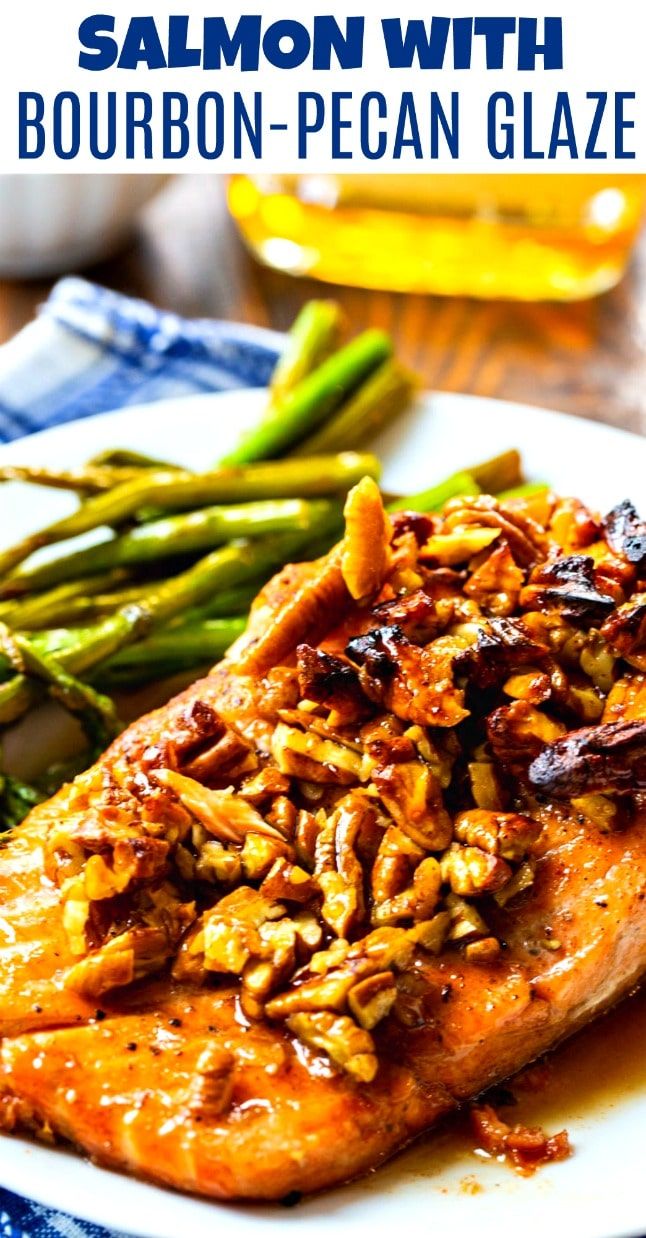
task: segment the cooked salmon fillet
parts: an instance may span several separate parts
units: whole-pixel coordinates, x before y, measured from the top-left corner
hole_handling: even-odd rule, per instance
[[[103,1164],[213,1198],[275,1199],[340,1183],[373,1168],[444,1115],[509,1076],[619,1000],[646,972],[646,693],[642,668],[644,547],[637,559],[616,515],[602,524],[579,506],[542,498],[542,505],[474,500],[434,518],[411,516],[365,523],[385,531],[379,553],[362,544],[360,518],[341,549],[318,564],[286,569],[258,598],[247,634],[222,665],[170,704],[130,726],[90,771],[31,814],[0,851],[0,1025],[4,1128],[55,1131]]]

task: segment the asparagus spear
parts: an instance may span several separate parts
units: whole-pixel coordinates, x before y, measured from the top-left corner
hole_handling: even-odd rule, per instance
[[[118,732],[120,728],[113,702],[89,685],[82,682],[69,673],[53,655],[45,655],[37,651],[26,637],[10,631],[5,624],[0,624],[0,650],[11,662],[20,675],[30,676],[45,685],[50,695],[59,701],[70,712],[77,715],[94,751],[101,751]]]
[[[222,465],[241,465],[278,456],[302,440],[322,423],[392,352],[392,342],[385,333],[372,329],[363,333],[326,360],[295,387],[278,403],[272,402],[260,423],[243,435],[237,447],[221,461]]]
[[[292,454],[297,456],[359,448],[400,414],[410,401],[417,384],[415,377],[394,359],[389,358],[377,368],[328,421],[296,447]]]
[[[93,468],[114,467],[118,468],[123,467],[133,470],[151,469],[156,471],[177,470],[184,471],[175,463],[135,451],[121,448],[117,449],[108,449],[98,453],[87,461],[86,467]]]
[[[74,643],[60,649],[58,660],[63,669],[74,675],[82,675],[149,631],[153,624],[163,624],[196,606],[206,602],[219,590],[234,588],[278,568],[289,559],[302,553],[312,534],[321,535],[326,531],[323,519],[319,528],[305,533],[285,533],[251,542],[245,541],[234,542],[213,552],[176,578],[157,585],[142,603],[125,607],[93,627],[76,631]],[[21,672],[0,686],[0,725],[15,721],[39,698],[38,684]]]
[[[45,797],[39,790],[5,774],[0,774],[0,833],[8,831],[18,825],[35,805],[43,801]]]
[[[342,313],[337,303],[331,300],[312,300],[305,305],[294,322],[288,334],[285,348],[276,365],[270,383],[271,398],[274,403],[280,403],[290,391],[323,362],[338,345],[342,321]]]
[[[79,535],[103,526],[119,525],[144,507],[150,505],[176,511],[196,508],[203,504],[235,502],[275,498],[323,496],[347,491],[365,474],[379,478],[379,463],[374,456],[349,452],[305,461],[281,461],[199,475],[187,473],[147,473],[108,492],[91,498],[74,514],[25,538],[21,542],[0,554],[0,576],[5,575],[38,549]],[[0,597],[14,597],[26,590],[19,582],[7,582],[0,587]]]
[[[10,580],[37,589],[48,588],[62,581],[110,569],[209,549],[235,538],[259,536],[287,531],[302,531],[306,533],[312,528],[342,526],[342,507],[337,501],[288,499],[265,501],[228,507],[210,507],[142,525],[121,536],[66,556],[62,556],[37,567],[19,569]]]
[[[441,482],[424,491],[397,499],[389,504],[387,510],[392,512],[402,510],[407,510],[421,512],[431,512],[440,511],[446,502],[453,498],[468,495],[477,495],[481,490],[470,473],[460,472],[452,475]]]
[[[55,626],[60,622],[70,622],[76,613],[87,613],[100,598],[93,591],[107,589],[123,581],[128,575],[122,568],[106,574],[72,580],[51,590],[19,600],[0,604],[0,619],[8,623],[12,628],[20,630],[33,630]],[[119,604],[135,599],[131,596],[123,596],[127,591],[122,591],[116,595],[121,600],[108,607],[108,611],[115,610]]]
[[[547,493],[550,488],[546,483],[538,482],[536,483],[525,483],[503,491],[498,494],[498,498],[502,501],[519,498],[529,498]]]
[[[522,462],[519,452],[515,449],[511,449],[485,461],[471,466],[465,470],[477,482],[481,492],[494,495],[509,488],[514,487],[522,483]]]
[[[154,634],[134,646],[124,649],[101,666],[93,677],[94,681],[109,689],[137,686],[151,679],[165,677],[183,670],[217,662],[231,645],[246,629],[246,617],[209,620],[169,631],[165,630]]]
[[[61,652],[59,659],[62,669],[76,676],[81,675],[91,667],[106,659],[126,644],[136,639],[149,630],[151,623],[149,613],[140,607],[125,607],[88,631],[85,642],[78,641],[66,651]],[[31,677],[23,670],[16,674],[0,685],[0,725],[8,724],[18,719],[38,700],[41,693],[40,686],[36,678]]]
[[[52,488],[74,491],[84,494],[94,494],[104,492],[138,475],[137,471],[131,468],[114,468],[86,466],[82,469],[70,471],[50,469],[46,467],[9,465],[0,466],[0,482],[20,481]]]
[[[64,624],[68,628],[81,623],[87,623],[113,613],[125,604],[143,602],[151,591],[151,582],[112,592],[75,597],[71,597],[69,601],[52,602],[46,611],[45,600],[63,592],[67,586],[60,586],[47,593],[34,597],[34,603],[42,597],[42,610],[32,615],[29,610],[32,599],[28,597],[24,602],[15,604],[15,620],[7,620],[16,630],[32,632],[55,628]],[[248,585],[221,591],[202,606],[193,609],[172,622],[180,624],[223,616],[237,616],[246,614],[254,598],[265,581],[262,577]],[[84,589],[89,584],[85,580]]]

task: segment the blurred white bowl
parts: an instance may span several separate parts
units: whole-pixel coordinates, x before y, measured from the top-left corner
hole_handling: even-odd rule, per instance
[[[168,179],[167,175],[137,174],[13,174],[0,175],[0,276],[11,278],[56,275],[89,264],[107,256],[126,239],[140,209]]]

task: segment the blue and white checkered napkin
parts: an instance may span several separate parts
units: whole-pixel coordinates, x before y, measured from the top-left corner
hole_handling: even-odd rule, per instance
[[[242,325],[204,320],[189,320],[75,278],[67,278],[58,284],[36,320],[0,350],[0,441],[7,441],[57,424],[114,409],[182,395],[266,385],[281,347],[280,334]],[[108,1238],[107,1231],[50,1210],[0,1189],[0,1238]]]
[[[65,278],[56,287],[37,318],[0,350],[0,441],[8,441],[55,425],[111,410],[176,396],[266,385],[280,349],[282,336],[260,328],[209,320],[189,320],[76,278]]]

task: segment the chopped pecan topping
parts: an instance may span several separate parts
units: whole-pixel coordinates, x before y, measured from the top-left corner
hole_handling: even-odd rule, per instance
[[[495,902],[503,908],[514,899],[532,887],[534,881],[536,866],[536,861],[530,858],[523,862],[506,885],[501,888],[494,896]]]
[[[506,617],[511,615],[518,605],[520,594],[525,578],[523,570],[516,565],[506,540],[495,544],[492,551],[472,573],[464,586],[464,593],[478,602],[484,613],[496,617]]]
[[[488,963],[493,961],[498,958],[501,952],[501,945],[497,938],[492,936],[468,943],[465,947],[465,956],[468,961],[480,963]]]
[[[377,1073],[378,1065],[374,1042],[369,1032],[359,1027],[350,1017],[335,1015],[326,1010],[310,1013],[297,1013],[287,1019],[288,1028],[311,1048],[322,1050],[338,1065],[360,1082],[371,1082]]]
[[[600,592],[596,584],[594,559],[590,556],[572,555],[551,560],[535,569],[530,578],[530,583],[521,591],[520,604],[527,609],[557,609],[565,618],[581,624],[600,624],[614,609],[614,599],[611,595]]]
[[[384,509],[379,488],[373,479],[366,477],[349,492],[344,511],[346,530],[342,548],[341,567],[343,578],[351,596],[359,601],[368,599],[380,590],[387,573],[390,559],[390,544],[393,532],[391,523]]]
[[[362,866],[357,854],[360,835],[374,811],[369,803],[358,795],[349,795],[339,805],[320,833],[317,841],[315,859],[315,874],[324,897],[321,912],[322,917],[337,937],[347,938],[365,918],[364,887],[364,875]]]
[[[374,862],[371,875],[371,890],[374,904],[381,904],[399,894],[406,886],[416,865],[424,858],[425,851],[415,843],[397,826],[391,825],[386,830],[381,840]]]
[[[557,799],[569,799],[581,795],[607,791],[628,792],[646,789],[646,721],[630,721],[585,728],[570,733],[555,742],[548,744],[530,766],[528,779],[536,789]]]
[[[404,535],[412,533],[418,547],[422,546],[431,534],[434,526],[434,516],[427,514],[404,510],[394,513],[391,517],[393,532],[393,539],[396,544]]]
[[[605,621],[601,629],[602,635],[616,653],[626,657],[639,650],[646,650],[646,592],[634,594],[630,600],[616,609]]]
[[[426,648],[421,648],[409,642],[400,628],[395,626],[376,629],[351,641],[346,650],[349,657],[363,668],[362,686],[371,698],[393,712],[398,718],[422,725],[454,727],[467,716],[463,694],[453,683],[452,666],[459,644],[444,643],[445,638],[439,638]]]
[[[264,587],[252,609],[251,628],[229,657],[237,677],[232,726],[205,701],[172,707],[167,734],[147,749],[141,732],[109,765],[86,773],[67,791],[66,810],[49,822],[45,872],[61,889],[64,929],[74,962],[65,983],[92,998],[168,967],[179,981],[234,984],[247,1020],[285,1020],[291,1033],[362,1082],[375,1077],[379,1038],[369,1034],[385,1020],[415,1029],[428,1023],[428,986],[417,952],[449,955],[458,951],[493,983],[504,942],[494,930],[515,916],[515,903],[533,887],[542,821],[551,812],[584,830],[627,831],[646,793],[646,529],[630,504],[621,504],[602,525],[582,504],[549,495],[503,502],[487,496],[451,500],[438,515],[385,514],[374,482],[365,482],[349,498],[346,541],[317,563],[289,566]],[[230,1101],[234,1063],[207,1046],[190,1092],[189,1115],[217,1118]],[[506,1133],[499,1146],[539,1148],[535,1133]],[[538,937],[542,950],[566,950],[542,921]]]
[[[397,989],[393,972],[385,971],[371,976],[355,984],[348,994],[348,1005],[351,1013],[359,1025],[366,1030],[370,1031],[384,1018],[390,1013],[397,997]]]
[[[273,901],[284,901],[302,904],[308,902],[317,895],[317,885],[306,870],[280,856],[274,863],[261,885],[261,893],[267,898]]]
[[[541,832],[542,827],[540,823],[527,816],[515,813],[494,812],[477,809],[467,811],[458,815],[454,824],[455,837],[461,842],[478,848],[509,861],[516,862],[522,860]]]
[[[444,806],[440,787],[437,779],[427,765],[419,761],[386,765],[383,769],[374,770],[373,780],[385,807],[401,830],[417,845],[427,851],[442,851],[449,844],[453,831],[451,819]]]
[[[314,701],[337,713],[342,719],[354,721],[370,713],[369,704],[363,694],[356,669],[343,659],[303,643],[297,649],[297,661],[300,689],[304,699]]]
[[[450,532],[434,533],[421,549],[420,556],[423,562],[434,563],[447,567],[463,564],[494,543],[500,535],[500,528],[463,527],[458,524]]]
[[[253,804],[258,807],[269,799],[278,796],[287,795],[291,787],[291,782],[288,776],[282,773],[275,766],[267,765],[253,775],[245,779],[238,790],[238,794]]]
[[[646,721],[646,674],[634,674],[627,677],[623,677],[614,684],[606,700],[602,721],[606,723],[641,720]]]
[[[543,543],[544,539],[542,531],[537,524],[517,510],[510,507],[501,507],[498,501],[489,496],[484,495],[467,501],[458,498],[446,504],[444,528],[447,532],[466,526],[477,526],[484,529],[497,530],[507,541],[515,561],[524,567],[531,566],[544,557]]]
[[[646,567],[646,523],[641,519],[632,503],[626,500],[616,506],[606,517],[604,523],[605,536],[610,547],[640,571]]]
[[[508,675],[511,669],[540,662],[548,653],[548,648],[534,639],[522,621],[505,618],[493,618],[486,625],[479,628],[475,644],[457,654],[454,663],[456,673],[465,675],[478,687],[484,689],[495,685]]]
[[[455,844],[443,856],[441,862],[441,873],[443,880],[448,882],[453,893],[462,897],[467,897],[487,893],[494,893],[503,887],[511,877],[511,869],[505,861],[477,846]]]
[[[65,986],[91,1001],[116,988],[121,988],[160,970],[174,951],[177,943],[177,937],[160,927],[136,927],[113,938],[69,968],[65,976]]]
[[[486,938],[490,935],[488,927],[475,905],[455,893],[450,893],[445,900],[446,906],[450,921],[447,937],[449,941],[458,944],[465,945],[470,942]]]
[[[442,872],[439,862],[433,857],[427,857],[421,861],[415,870],[411,885],[375,906],[373,910],[372,921],[375,925],[393,925],[402,920],[428,920],[432,915],[439,901],[442,882]]]
[[[421,644],[427,642],[443,628],[444,622],[436,603],[425,589],[419,588],[408,594],[379,604],[373,608],[372,613],[378,627],[397,627],[411,642]]]
[[[195,1069],[195,1074],[190,1084],[187,1099],[187,1110],[190,1116],[208,1122],[218,1118],[229,1109],[233,1092],[235,1059],[232,1053],[225,1049],[209,1045],[199,1055]]]
[[[487,719],[487,731],[492,752],[502,767],[515,773],[522,773],[528,765],[542,750],[545,744],[552,742],[565,733],[564,726],[523,701],[516,701],[512,704],[495,710]]]

